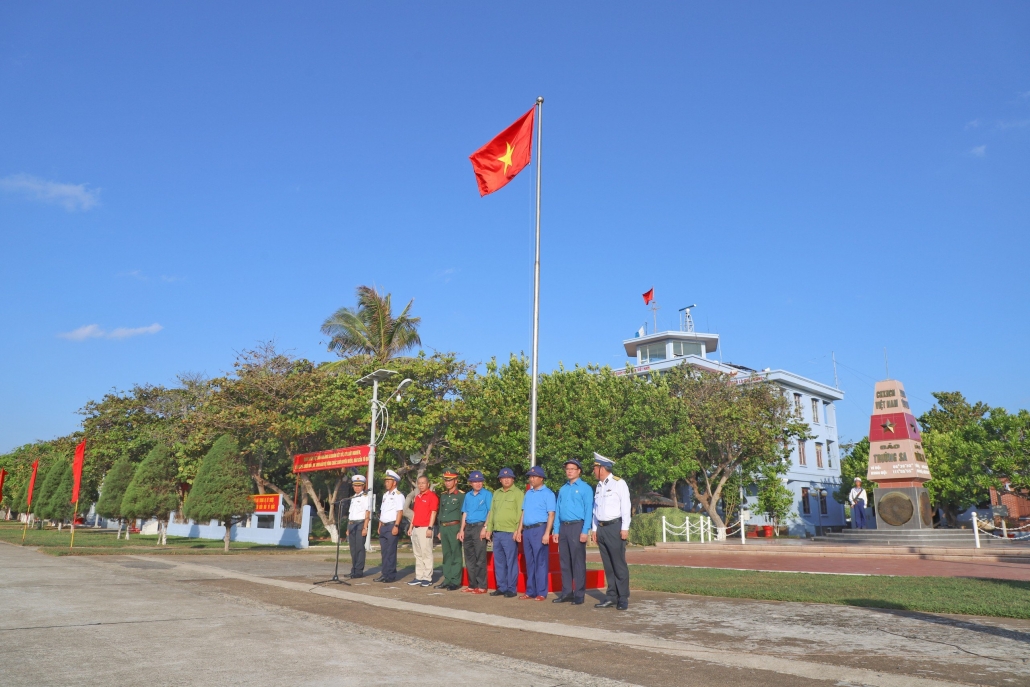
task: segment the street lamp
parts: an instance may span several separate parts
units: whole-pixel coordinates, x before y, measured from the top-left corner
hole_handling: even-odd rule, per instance
[[[374,487],[373,479],[376,453],[376,445],[386,436],[389,426],[389,415],[386,403],[378,400],[378,390],[380,382],[398,373],[392,370],[380,369],[359,379],[358,384],[363,386],[372,385],[373,391],[371,406],[371,412],[370,447],[367,480],[370,508],[374,511],[375,506]],[[401,392],[413,382],[410,378],[405,378],[390,395],[387,400],[394,398],[401,401]],[[372,528],[370,527],[366,534],[365,549],[370,552]],[[382,421],[381,432],[379,426]]]

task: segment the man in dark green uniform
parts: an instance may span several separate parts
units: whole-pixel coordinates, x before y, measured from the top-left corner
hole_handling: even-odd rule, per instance
[[[449,469],[443,472],[445,491],[440,497],[440,508],[438,518],[443,555],[442,571],[443,578],[436,588],[454,591],[462,587],[462,571],[463,567],[462,546],[457,537],[460,530],[463,503],[465,494],[458,489],[457,483],[458,475],[455,470]]]

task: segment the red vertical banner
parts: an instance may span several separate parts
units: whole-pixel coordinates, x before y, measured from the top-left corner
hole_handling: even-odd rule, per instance
[[[37,460],[32,465],[32,471],[28,485],[26,510],[30,512],[33,495],[34,485],[36,479],[39,461]]]
[[[5,479],[7,474],[6,469],[0,468],[0,503],[3,499],[3,487]]]
[[[82,471],[83,467],[86,444],[85,439],[76,446],[73,464],[73,485],[71,499],[71,503],[77,503],[79,499],[79,494]]]

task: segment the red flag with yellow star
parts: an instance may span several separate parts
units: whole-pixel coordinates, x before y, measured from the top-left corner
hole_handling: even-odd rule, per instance
[[[474,153],[470,157],[481,195],[484,196],[503,187],[530,163],[533,133],[535,106],[493,139]]]

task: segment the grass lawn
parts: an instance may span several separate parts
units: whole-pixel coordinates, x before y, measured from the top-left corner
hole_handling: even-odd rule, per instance
[[[785,573],[630,565],[631,588],[637,589],[708,596],[765,600],[820,603],[938,613],[975,615],[1030,619],[1030,582],[1003,580],[963,578],[828,575]]]
[[[116,555],[146,553],[178,554],[223,553],[224,543],[220,540],[208,540],[169,536],[167,546],[157,545],[157,535],[143,535],[133,534],[127,542],[123,532],[122,539],[116,539],[116,531],[83,527],[76,528],[74,549],[69,548],[71,533],[70,528],[63,528],[59,533],[55,527],[39,530],[29,527],[23,544],[53,555],[99,555],[112,554]],[[0,521],[0,541],[21,545],[24,525],[13,521]],[[296,550],[292,547],[282,547],[243,542],[230,542],[230,552],[257,551]]]

